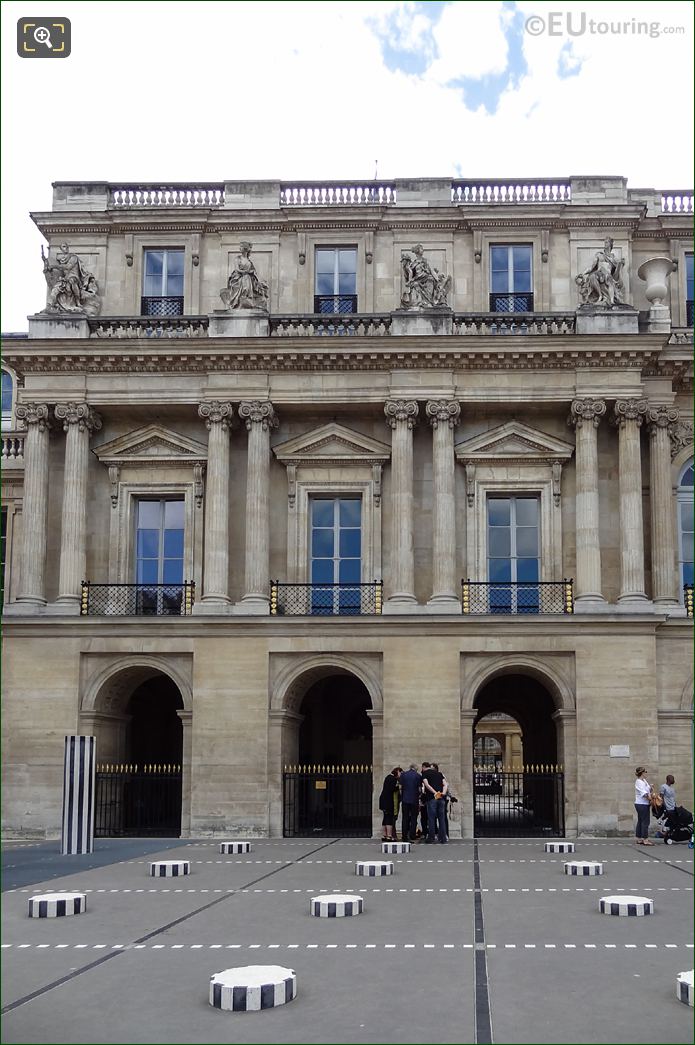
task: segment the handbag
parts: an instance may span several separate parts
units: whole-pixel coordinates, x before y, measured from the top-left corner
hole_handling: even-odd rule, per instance
[[[663,797],[652,791],[649,799],[652,811],[657,816],[661,814],[663,805]]]

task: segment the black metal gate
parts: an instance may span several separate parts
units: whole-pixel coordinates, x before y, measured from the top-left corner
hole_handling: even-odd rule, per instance
[[[529,836],[564,837],[565,829],[564,802],[564,776],[561,765],[529,765],[518,771],[496,771],[488,767],[474,767],[474,836],[479,837],[512,837]]]
[[[179,837],[181,828],[182,773],[179,765],[109,765],[98,765],[96,776],[95,837],[149,836]]]
[[[286,766],[283,775],[283,833],[284,837],[307,836],[331,836],[372,837],[372,772],[370,766],[339,766],[297,765]]]

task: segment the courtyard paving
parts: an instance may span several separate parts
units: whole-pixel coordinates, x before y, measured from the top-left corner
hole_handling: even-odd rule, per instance
[[[447,847],[416,845],[409,855],[382,858],[378,841],[357,839],[256,840],[249,855],[220,856],[216,840],[100,840],[90,856],[60,857],[57,842],[8,842],[3,845],[2,1042],[60,1043],[247,1043],[516,1042],[673,1043],[692,1042],[692,1010],[675,1000],[676,974],[693,967],[692,917],[693,852],[684,845],[641,849],[624,840],[577,840],[575,857],[544,853],[543,839],[452,841]],[[298,997],[286,1006],[254,1013],[221,1012],[208,1005],[208,978],[222,969],[247,964],[279,964],[297,970]],[[75,889],[88,894],[85,915],[56,919],[28,919],[28,898],[38,892]],[[364,897],[364,914],[348,919],[320,919],[309,916],[309,898],[324,892],[356,893]],[[643,919],[600,915],[597,899],[609,893],[639,894],[655,899],[655,915]],[[149,862],[156,857],[191,860],[191,876],[178,879],[149,879]],[[367,880],[353,874],[356,859],[392,859],[395,875]],[[604,861],[604,877],[569,878],[562,864],[572,858]]]

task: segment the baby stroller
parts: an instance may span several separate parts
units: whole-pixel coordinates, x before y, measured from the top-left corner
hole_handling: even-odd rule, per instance
[[[662,819],[663,826],[662,831],[665,844],[670,845],[676,842],[689,842],[689,848],[693,848],[693,814],[682,806],[676,806],[674,810],[664,812]]]

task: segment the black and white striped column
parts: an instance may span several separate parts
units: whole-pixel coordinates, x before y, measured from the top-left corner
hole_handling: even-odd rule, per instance
[[[575,846],[573,842],[569,841],[546,841],[544,848],[546,853],[571,853],[575,852]]]
[[[691,1007],[694,1007],[694,970],[678,973],[676,983],[676,996],[678,1000]]]
[[[219,851],[221,855],[240,854],[249,853],[251,850],[251,843],[247,841],[230,841],[226,842],[221,842],[219,846]]]
[[[603,875],[603,863],[598,861],[572,861],[564,863],[564,872],[566,875],[579,876],[590,876]]]
[[[382,853],[387,854],[403,854],[410,853],[411,849],[411,843],[408,841],[388,841],[382,842],[381,849]]]
[[[150,876],[155,877],[175,877],[190,875],[190,861],[155,861],[150,864]]]
[[[332,918],[356,916],[363,912],[363,898],[353,894],[324,894],[310,899],[310,912],[312,916]]]
[[[355,863],[355,873],[359,876],[375,877],[392,875],[394,871],[394,866],[392,862],[388,861],[359,861]]]
[[[650,898],[620,894],[602,897],[599,902],[599,908],[602,913],[610,915],[630,917],[639,917],[654,914],[654,902]]]
[[[297,996],[297,978],[294,970],[276,966],[249,966],[224,970],[215,974],[210,979],[209,1004],[220,1009],[232,1011],[257,1011],[285,1004]]]
[[[91,853],[93,849],[95,804],[96,738],[92,736],[69,735],[65,737],[63,803],[61,853],[71,855]]]
[[[50,918],[70,916],[86,912],[86,893],[74,893],[58,892],[53,893],[39,894],[30,898],[28,908],[28,916],[32,918]]]

